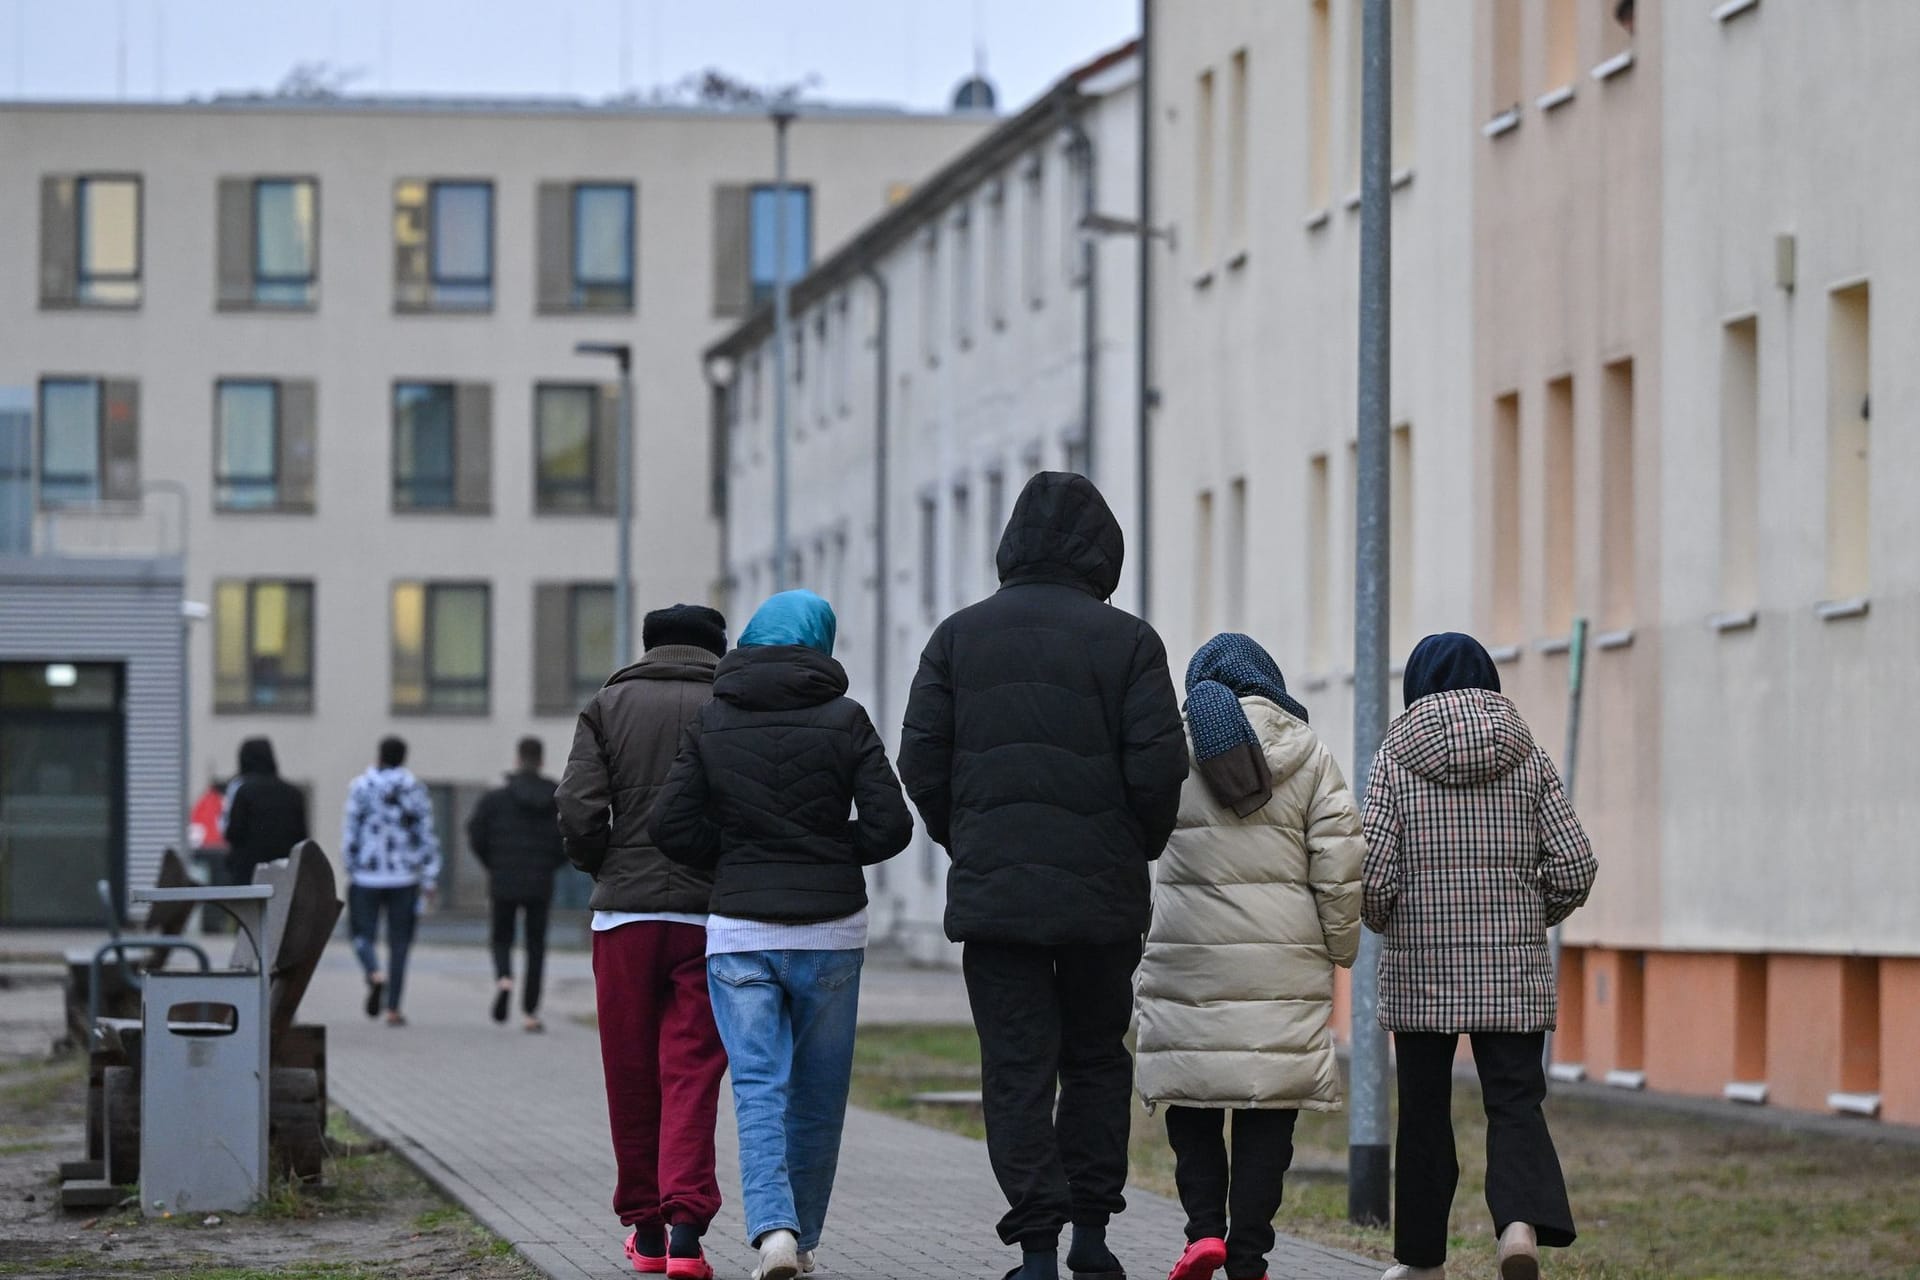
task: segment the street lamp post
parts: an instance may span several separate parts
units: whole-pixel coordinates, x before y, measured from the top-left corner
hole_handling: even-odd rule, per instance
[[[626,343],[604,342],[580,342],[575,344],[575,354],[585,356],[608,356],[616,361],[620,377],[616,442],[616,546],[617,560],[614,591],[615,636],[615,669],[630,665],[634,659],[632,643],[632,599],[631,531],[633,507],[631,345]]]
[[[787,369],[790,318],[787,251],[788,187],[788,129],[796,113],[784,95],[773,107],[770,115],[775,126],[776,156],[774,231],[774,348],[775,406],[774,441],[774,590],[785,590],[789,585],[789,476],[788,472],[789,388]]]

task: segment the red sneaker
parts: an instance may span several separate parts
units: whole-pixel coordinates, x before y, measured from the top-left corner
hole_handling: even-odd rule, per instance
[[[1169,1280],[1208,1280],[1225,1263],[1227,1251],[1225,1240],[1221,1238],[1205,1238],[1190,1243],[1170,1273]]]
[[[628,1237],[624,1243],[624,1252],[636,1272],[644,1274],[667,1274],[669,1269],[668,1259],[664,1257],[651,1257],[640,1252],[636,1243],[637,1231]]]
[[[694,1258],[668,1257],[665,1268],[670,1280],[714,1280],[715,1272],[702,1254]]]

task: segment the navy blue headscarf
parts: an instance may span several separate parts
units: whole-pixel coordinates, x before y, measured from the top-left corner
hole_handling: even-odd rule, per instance
[[[1450,632],[1430,635],[1419,642],[1408,659],[1403,677],[1403,706],[1409,708],[1421,699],[1435,694],[1465,689],[1481,689],[1500,693],[1501,685],[1497,667],[1487,650],[1476,639],[1462,633]]]
[[[1202,775],[1218,800],[1243,818],[1263,807],[1271,797],[1271,775],[1257,736],[1238,699],[1245,696],[1262,696],[1303,722],[1308,721],[1308,710],[1288,694],[1282,673],[1269,653],[1248,635],[1225,632],[1208,641],[1193,656],[1186,675],[1186,715]]]

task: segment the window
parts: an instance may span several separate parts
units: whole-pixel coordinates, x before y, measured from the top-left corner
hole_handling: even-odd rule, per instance
[[[1198,637],[1209,637],[1214,629],[1214,555],[1215,549],[1214,494],[1209,489],[1197,495],[1194,531],[1194,554],[1192,618],[1194,631]]]
[[[1609,364],[1603,371],[1601,398],[1602,462],[1601,485],[1602,580],[1600,622],[1602,629],[1628,628],[1635,618],[1636,570],[1634,364],[1628,359]]]
[[[858,341],[854,332],[852,302],[850,295],[843,292],[836,301],[834,308],[837,342],[834,352],[834,375],[836,410],[841,418],[851,417],[852,408],[852,381],[855,348]]]
[[[1008,259],[1005,183],[997,181],[990,186],[987,197],[987,222],[985,238],[985,258],[986,266],[985,295],[988,324],[996,331],[1004,330],[1007,323],[1007,273]]]
[[[392,645],[391,706],[395,713],[486,714],[489,704],[490,641],[490,590],[485,584],[422,582],[398,582],[392,588]]]
[[[929,623],[935,619],[938,599],[937,586],[937,557],[938,519],[937,500],[932,494],[921,496],[919,503],[919,598],[923,613]]]
[[[76,306],[135,307],[142,301],[142,180],[131,175],[79,175],[42,178],[40,306],[48,308]]]
[[[254,302],[259,305],[303,308],[313,305],[317,254],[315,216],[318,189],[311,179],[284,180],[258,180],[254,185]]]
[[[615,591],[610,583],[536,583],[533,614],[534,708],[536,714],[573,714],[594,695],[615,668]]]
[[[1756,317],[1750,316],[1727,324],[1723,330],[1721,364],[1721,411],[1720,608],[1727,613],[1738,613],[1754,608],[1758,598],[1759,378]]]
[[[1331,561],[1333,550],[1331,523],[1329,459],[1324,452],[1309,458],[1307,505],[1307,594],[1307,647],[1309,666],[1314,672],[1324,672],[1332,666]]]
[[[1834,291],[1830,297],[1828,348],[1828,401],[1827,584],[1829,599],[1839,601],[1867,594],[1870,583],[1870,474],[1869,443],[1871,374],[1869,285],[1863,283]]]
[[[985,580],[990,589],[999,579],[997,561],[998,549],[1008,517],[1006,506],[1006,479],[1004,471],[996,466],[985,474],[985,500],[984,515],[985,521],[984,558],[986,575]]]
[[[450,310],[486,310],[493,303],[493,185],[484,181],[427,181],[408,179],[395,184],[396,307],[403,311]]]
[[[1415,581],[1415,503],[1411,426],[1403,423],[1392,427],[1389,464],[1389,645],[1391,652],[1403,655],[1409,653],[1414,642],[1413,619],[1413,585]]]
[[[313,509],[315,388],[313,382],[231,379],[216,383],[215,462],[215,508],[220,511],[309,511]]]
[[[1508,644],[1524,636],[1524,625],[1521,615],[1521,576],[1522,572],[1520,400],[1517,391],[1501,396],[1495,401],[1492,430],[1492,491],[1489,496],[1492,515],[1491,594],[1493,631],[1499,643]]]
[[[939,308],[939,246],[936,232],[931,227],[922,237],[920,250],[921,258],[921,333],[924,359],[929,367],[938,366],[940,353],[938,328]]]
[[[306,581],[221,579],[214,584],[215,710],[219,712],[273,711],[307,713],[313,709],[313,583]]]
[[[1225,616],[1227,628],[1243,632],[1248,626],[1247,597],[1248,531],[1247,480],[1242,476],[1233,480],[1229,488],[1226,526],[1225,565]]]
[[[491,507],[490,428],[490,388],[484,383],[402,382],[394,384],[393,506],[396,511],[448,511],[485,513]]]
[[[611,513],[617,506],[617,438],[619,405],[617,386],[543,383],[535,387],[536,486],[534,507],[538,513]]]
[[[1330,153],[1331,149],[1331,72],[1332,42],[1329,0],[1312,0],[1310,16],[1311,26],[1309,52],[1310,64],[1307,82],[1309,96],[1307,118],[1309,133],[1309,162],[1308,181],[1310,206],[1315,210],[1326,209],[1331,203]]]
[[[1417,31],[1414,0],[1392,0],[1390,16],[1391,29],[1391,68],[1390,166],[1394,174],[1408,172],[1414,164],[1417,111]]]
[[[1522,0],[1492,0],[1492,51],[1487,116],[1493,118],[1511,111],[1517,112],[1521,100],[1523,79]]]
[[[1044,236],[1044,170],[1042,158],[1036,154],[1028,161],[1022,176],[1023,261],[1022,268],[1027,302],[1030,308],[1037,310],[1045,304]]]
[[[973,536],[971,499],[970,490],[965,484],[956,484],[952,490],[952,503],[950,511],[950,585],[954,608],[964,607],[972,601]]]
[[[39,495],[42,507],[139,501],[140,493],[137,383],[131,380],[78,378],[48,378],[40,383]]]
[[[780,227],[780,188],[771,184],[752,187],[749,215],[749,250],[752,306],[771,301],[783,257],[786,280],[791,284],[808,271],[811,259],[811,188],[805,185],[789,184],[786,189],[785,225]],[[780,248],[782,234],[785,242],[783,254]]]
[[[1215,75],[1211,68],[1198,75],[1196,92],[1193,189],[1192,193],[1195,248],[1199,268],[1205,271],[1214,260],[1215,176],[1214,144],[1216,127]]]
[[[1361,183],[1361,154],[1362,146],[1364,69],[1363,46],[1363,19],[1364,0],[1349,0],[1346,9],[1348,24],[1346,43],[1347,60],[1346,113],[1347,186],[1350,192],[1358,193]]]
[[[952,322],[956,344],[962,351],[971,348],[973,339],[974,259],[972,218],[970,210],[963,204],[953,221]]]
[[[1571,631],[1575,607],[1575,420],[1574,387],[1570,376],[1548,383],[1542,455],[1544,474],[1542,491],[1545,564],[1543,629],[1547,636],[1563,636]]]
[[[540,182],[537,191],[536,291],[538,311],[548,314],[591,312],[632,312],[635,304],[635,273],[636,189],[632,183],[611,181],[563,182]]]
[[[1540,87],[1543,93],[1573,86],[1578,74],[1577,0],[1546,0],[1546,62],[1544,80]]]
[[[1227,248],[1236,254],[1246,248],[1248,215],[1249,115],[1248,51],[1243,48],[1233,54],[1230,66],[1227,150]]]

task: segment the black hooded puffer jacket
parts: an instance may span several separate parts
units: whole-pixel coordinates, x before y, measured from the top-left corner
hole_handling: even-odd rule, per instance
[[[863,868],[895,856],[911,840],[912,820],[881,741],[863,707],[846,695],[848,680],[838,661],[803,646],[755,646],[736,649],[718,664],[710,700],[690,722],[652,818],[652,840],[670,860],[713,869],[712,913],[736,918],[783,923],[816,923],[849,916],[868,905]]]
[[[489,872],[490,895],[499,901],[546,902],[552,899],[555,873],[567,861],[558,824],[555,781],[529,769],[508,774],[505,786],[489,791],[476,807],[467,824],[468,847]]]
[[[1187,769],[1186,743],[1163,644],[1147,622],[1104,603],[1120,582],[1123,534],[1097,488],[1083,476],[1044,472],[1030,480],[1016,504],[997,554],[1001,590],[941,623],[926,647],[907,707],[900,760],[902,777],[932,837],[951,853],[946,929],[950,939],[1051,946],[1136,940],[1149,924],[1149,861],[1159,856],[1173,829]]]
[[[230,881],[237,884],[249,883],[258,864],[288,857],[294,846],[310,838],[306,801],[300,790],[280,777],[270,740],[253,737],[243,742],[238,753],[239,775],[228,787],[223,831],[229,847],[227,862]]]

